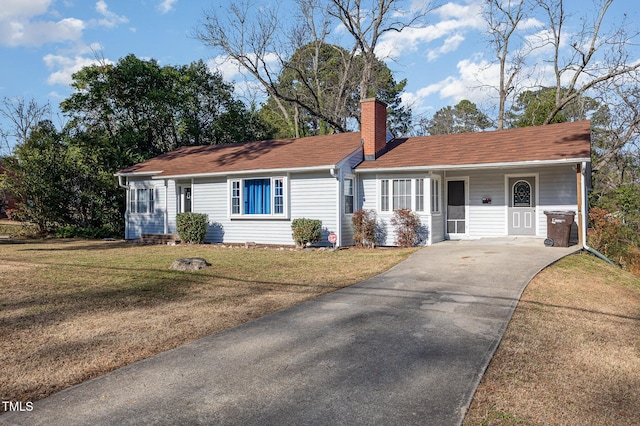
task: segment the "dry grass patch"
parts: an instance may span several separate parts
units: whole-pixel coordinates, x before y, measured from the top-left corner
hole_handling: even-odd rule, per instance
[[[25,401],[40,399],[54,392],[125,365],[272,312],[355,283],[386,270],[411,254],[416,249],[316,251],[286,251],[205,246],[138,246],[119,242],[51,241],[0,241],[0,257],[4,263],[0,280],[0,363],[3,367],[0,383],[0,400]],[[183,257],[204,257],[214,266],[197,272],[187,273],[167,269],[174,260]]]
[[[464,423],[470,425],[524,424],[529,425],[627,425],[637,425],[640,419],[640,279],[613,267],[590,255],[582,254],[568,257],[540,273],[528,286],[515,312],[504,337],[478,389]]]

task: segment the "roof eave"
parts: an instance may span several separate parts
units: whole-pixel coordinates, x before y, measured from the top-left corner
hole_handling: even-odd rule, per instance
[[[284,168],[260,169],[213,172],[203,173],[182,174],[166,175],[161,175],[152,176],[152,179],[180,179],[201,178],[225,176],[249,175],[266,174],[301,172],[326,171],[339,167],[334,164],[332,165],[326,165],[306,167]]]
[[[114,176],[119,177],[141,177],[157,175],[163,173],[163,169],[158,171],[154,171],[132,172],[124,172],[126,173],[119,172],[114,174]]]
[[[358,166],[354,169],[356,173],[370,173],[393,172],[401,172],[424,171],[436,170],[475,169],[500,168],[508,168],[534,166],[549,165],[555,165],[588,162],[592,160],[588,157],[578,157],[574,158],[553,160],[538,160],[514,162],[500,162],[494,163],[451,165],[444,164],[440,165],[424,166],[410,166],[388,167],[366,168],[358,169]]]

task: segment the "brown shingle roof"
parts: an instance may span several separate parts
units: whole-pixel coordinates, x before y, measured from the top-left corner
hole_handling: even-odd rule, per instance
[[[357,166],[358,170],[385,168],[455,166],[537,161],[546,161],[576,159],[588,159],[590,155],[590,121],[585,121],[574,122],[487,132],[416,137],[394,140],[387,145],[387,151],[374,161],[366,161]]]
[[[302,168],[335,165],[360,147],[360,133],[343,133],[334,135],[310,137],[295,139],[269,140],[237,144],[183,147],[120,171],[119,174],[162,172],[155,175],[157,176],[203,175],[202,174],[290,168]]]
[[[575,122],[488,132],[429,136],[397,139],[387,144],[387,151],[374,161],[364,161],[357,166],[357,170],[387,168],[457,166],[563,160],[590,159],[590,121]],[[335,135],[252,142],[241,144],[183,147],[120,171],[119,174],[152,173],[157,176],[183,176],[260,170],[306,168],[335,165],[361,146],[361,133],[344,133]]]

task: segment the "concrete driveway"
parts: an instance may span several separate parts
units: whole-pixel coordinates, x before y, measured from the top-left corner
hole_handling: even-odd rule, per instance
[[[276,313],[145,360],[53,395],[35,403],[31,412],[13,412],[0,416],[0,424],[33,425],[138,425],[143,424],[290,425],[457,425],[461,422],[483,373],[498,345],[525,286],[542,268],[578,248],[545,248],[541,239],[509,239],[445,242],[424,248],[387,272],[362,283]]]

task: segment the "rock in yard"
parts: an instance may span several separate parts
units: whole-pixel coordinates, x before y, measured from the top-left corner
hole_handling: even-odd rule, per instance
[[[212,265],[202,258],[183,258],[181,259],[176,259],[170,267],[170,269],[182,271],[194,271],[203,269]]]

